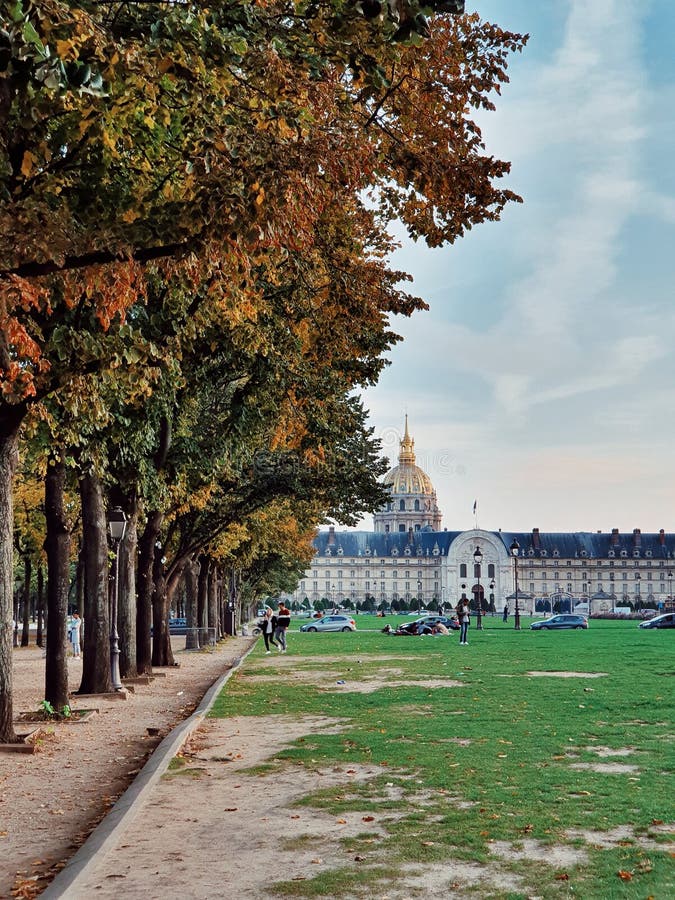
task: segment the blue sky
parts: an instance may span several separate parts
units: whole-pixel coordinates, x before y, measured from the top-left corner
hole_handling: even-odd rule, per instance
[[[406,339],[390,355],[391,364],[376,387],[366,392],[365,403],[384,450],[395,463],[406,411],[419,462],[435,483],[445,527],[452,530],[473,527],[472,505],[477,498],[480,527],[509,530],[675,530],[675,132],[675,2],[668,0],[467,0],[467,9],[508,29],[531,34],[524,53],[511,58],[510,81],[496,101],[499,110],[480,119],[489,152],[512,162],[512,174],[504,181],[526,201],[507,210],[500,222],[480,225],[453,247],[431,251],[420,245],[405,244],[393,261],[414,276],[413,290],[430,302],[431,310],[392,324]]]

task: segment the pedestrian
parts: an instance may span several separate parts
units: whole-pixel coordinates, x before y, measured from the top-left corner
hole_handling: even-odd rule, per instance
[[[460,624],[460,645],[467,645],[468,643],[467,637],[470,618],[470,610],[467,598],[463,598],[458,605],[457,609],[457,613]]]
[[[270,607],[266,607],[264,616],[260,624],[266,648],[266,655],[271,654],[270,644],[277,645],[274,639],[274,634],[277,624],[277,620]]]
[[[274,638],[278,643],[278,651],[285,653],[287,648],[286,643],[286,632],[290,624],[290,610],[281,602],[276,619],[276,626],[274,632]]]
[[[70,640],[74,659],[75,658],[80,658],[81,653],[80,642],[80,634],[82,621],[78,613],[76,611],[72,617],[70,628]]]
[[[509,613],[509,609],[508,604],[505,604],[503,610],[503,622],[507,622]]]

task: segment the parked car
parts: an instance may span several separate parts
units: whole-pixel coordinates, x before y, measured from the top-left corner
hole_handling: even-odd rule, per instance
[[[531,623],[530,627],[534,630],[565,629],[584,629],[588,628],[588,622],[585,616],[572,614],[558,614],[543,620]]]
[[[421,617],[416,620],[418,627],[421,625],[425,625],[431,627],[438,623],[442,624],[450,630],[459,630],[460,626],[458,619],[442,615],[427,615]]]
[[[668,613],[660,614],[646,621],[640,622],[638,628],[675,628],[675,613],[670,612]]]
[[[356,631],[356,626],[354,619],[345,615],[326,615],[301,626],[299,631],[303,632]]]
[[[183,635],[187,634],[187,618],[169,618],[169,630],[170,634],[179,635]]]

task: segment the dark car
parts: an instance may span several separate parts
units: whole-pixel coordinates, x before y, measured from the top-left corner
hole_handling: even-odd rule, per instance
[[[588,622],[585,616],[570,614],[558,614],[550,617],[541,621],[531,623],[530,628],[534,630],[565,629],[584,629],[588,628]]]
[[[442,624],[450,630],[459,630],[460,626],[458,619],[442,615],[428,615],[418,618],[416,621],[418,625],[424,625],[432,627],[436,624]]]
[[[639,628],[675,628],[675,613],[669,612],[671,613],[665,613],[654,617],[646,621],[639,623]]]
[[[187,634],[187,618],[169,618],[169,633],[175,635],[183,635]]]

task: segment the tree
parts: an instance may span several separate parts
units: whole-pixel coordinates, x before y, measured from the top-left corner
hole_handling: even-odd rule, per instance
[[[363,272],[373,269],[384,286],[387,222],[399,216],[412,235],[436,244],[454,239],[477,222],[496,218],[513,193],[493,187],[509,166],[484,154],[479,131],[465,113],[470,106],[489,106],[488,94],[506,80],[505,59],[524,39],[467,17],[453,27],[441,16],[430,27],[413,2],[370,21],[360,7],[347,2],[318,2],[300,10],[285,4],[220,4],[211,9],[173,4],[82,4],[44,0],[24,10],[20,2],[2,0],[2,68],[0,80],[0,541],[0,621],[7,622],[11,599],[12,480],[21,424],[31,404],[60,390],[79,374],[102,370],[114,357],[125,320],[143,307],[154,272],[166,283],[180,277],[228,315],[260,312],[259,264],[297,248],[313,249],[323,215],[347,210]],[[0,636],[0,738],[11,739],[11,660],[6,628]],[[340,246],[329,287],[321,289],[316,262],[308,302],[319,304],[342,277]],[[376,375],[376,345],[360,375]],[[372,207],[362,198],[369,187],[374,190]],[[308,452],[301,430],[294,432],[300,447]],[[401,295],[401,312],[416,305]],[[164,575],[152,560],[156,585]],[[389,272],[390,296],[397,277]],[[358,372],[358,356],[349,359]]]

